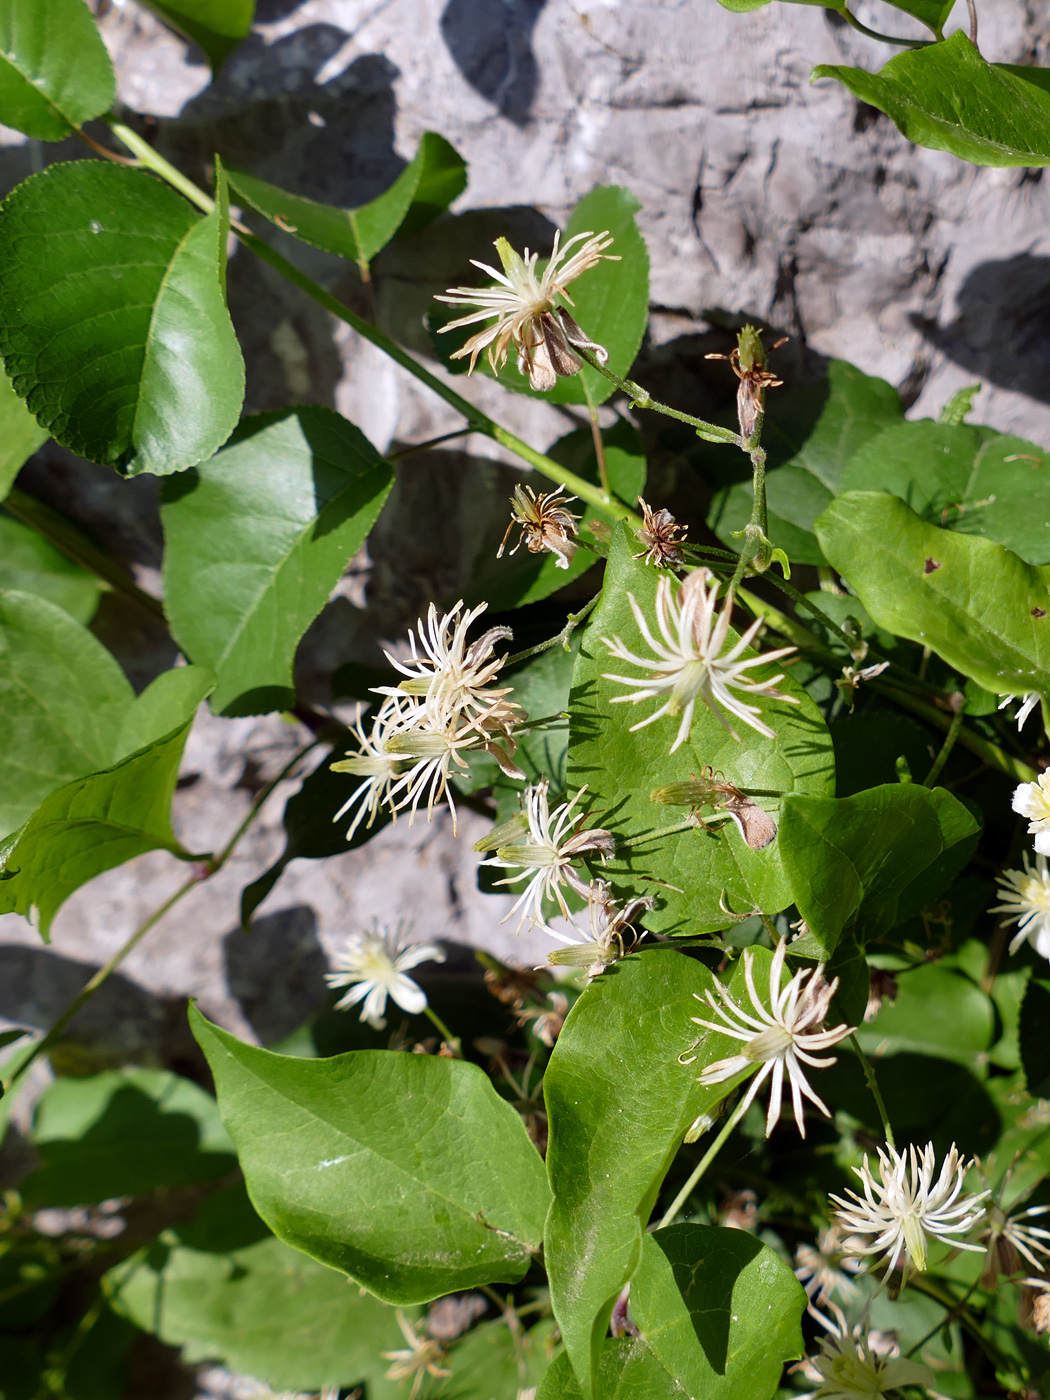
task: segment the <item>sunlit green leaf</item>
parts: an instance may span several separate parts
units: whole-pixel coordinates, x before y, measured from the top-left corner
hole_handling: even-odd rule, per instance
[[[776,732],[772,739],[741,726],[747,740],[735,741],[711,711],[698,701],[689,740],[671,756],[679,721],[671,715],[632,733],[632,729],[659,706],[657,699],[629,705],[615,698],[631,693],[630,687],[605,679],[605,673],[633,675],[630,664],[614,661],[601,638],[620,637],[629,648],[648,654],[629,605],[632,594],[654,626],[657,570],[630,557],[639,548],[633,536],[622,526],[614,535],[601,602],[586,627],[573,680],[568,778],[571,789],[587,784],[594,822],[614,832],[620,847],[602,871],[617,890],[634,895],[644,890],[658,898],[658,909],[644,917],[646,926],[655,931],[688,934],[724,929],[733,922],[733,913],[777,912],[793,899],[776,840],[761,850],[751,850],[733,823],[724,821],[707,829],[692,827],[654,838],[652,834],[688,818],[688,808],[660,805],[650,798],[654,789],[687,781],[708,766],[754,797],[755,804],[775,815],[783,793],[825,794],[834,788],[832,746],[827,727],[806,692],[788,676],[777,687],[799,704],[760,700],[763,720]],[[763,667],[747,674],[762,677]]]
[[[305,243],[367,266],[403,227],[415,232],[443,211],[466,188],[466,164],[452,146],[438,134],[429,131],[422,136],[417,153],[390,188],[365,205],[350,209],[321,203],[286,192],[253,175],[237,171],[230,172],[231,186],[258,212]]]
[[[791,795],[783,801],[779,839],[782,858],[792,886],[794,900],[811,933],[825,953],[833,950],[846,923],[859,913],[858,937],[876,937],[915,911],[915,898],[922,908],[922,874],[948,853],[956,853],[956,870],[969,856],[980,825],[965,806],[943,788],[930,789],[911,783],[880,786],[840,799]],[[930,898],[936,898],[943,890],[931,884]]]
[[[0,8],[0,123],[45,141],[62,140],[75,128],[107,111],[115,99],[115,77],[108,51],[83,0],[7,0]]]
[[[225,58],[250,31],[254,15],[255,0],[142,0],[145,4],[178,31],[196,43],[208,58],[213,70],[217,70]]]
[[[645,1340],[667,1372],[680,1384],[685,1394],[709,1400],[766,1400],[776,1392],[784,1363],[805,1354],[800,1322],[807,1300],[789,1265],[752,1235],[738,1230],[681,1223],[645,1236],[642,1259],[631,1289],[631,1313]]]
[[[292,664],[296,648],[378,516],[392,483],[392,469],[353,425],[329,409],[309,405],[247,418],[228,447],[203,466],[166,484],[161,514],[166,538],[164,572],[166,608],[175,638],[194,661],[212,668],[220,679],[211,703],[216,712],[246,714],[284,708],[294,703]]]
[[[277,1236],[331,1267],[343,1270],[383,1300],[400,1304],[426,1301],[454,1290],[522,1278],[540,1241],[549,1199],[542,1163],[514,1109],[499,1097],[482,1071],[471,1063],[385,1051],[357,1051],[322,1061],[280,1056],[245,1044],[210,1024],[193,1008],[190,1020],[214,1074],[222,1117],[234,1141],[254,1205]]]
[[[991,999],[969,978],[949,967],[920,966],[899,977],[894,1002],[885,1002],[873,1021],[860,1027],[857,1037],[866,1053],[881,1056],[907,1052],[955,1059],[970,1065],[989,1049],[993,1038],[995,1019]]]
[[[180,1346],[186,1366],[214,1360],[281,1390],[312,1391],[328,1386],[351,1388],[364,1380],[377,1400],[395,1400],[397,1385],[383,1379],[390,1363],[380,1354],[406,1346],[393,1309],[350,1284],[344,1276],[274,1238],[252,1208],[240,1183],[206,1200],[191,1224],[176,1227],[150,1248],[144,1260],[114,1269],[109,1276],[117,1308],[169,1346]]]
[[[617,1294],[639,1266],[643,1237],[659,1188],[690,1124],[726,1096],[735,1081],[700,1088],[697,1064],[683,1065],[680,1060],[700,1034],[689,1019],[699,1013],[697,998],[713,986],[711,974],[701,963],[672,948],[659,947],[620,962],[592,983],[571,1010],[546,1071],[544,1084],[550,1132],[547,1163],[554,1199],[547,1225],[545,1258],[555,1313],[576,1374],[587,1394]],[[733,1052],[731,1039],[710,1033],[704,1043],[705,1063]],[[757,950],[759,983],[771,957],[766,950]]]
[[[243,364],[224,296],[226,221],[222,182],[216,210],[204,219],[175,191],[148,173],[99,161],[58,163],[21,184],[0,207],[0,352],[15,388],[43,427],[72,450],[129,474],[177,472],[211,455],[229,435],[239,416],[244,386]]]
[[[41,1165],[22,1182],[20,1189],[30,1208],[92,1204],[117,1197],[142,1195],[157,1189],[213,1179],[230,1171],[236,1165],[232,1145],[223,1129],[215,1100],[196,1084],[163,1069],[128,1069],[110,1071],[87,1078],[59,1078],[45,1091],[35,1111],[31,1139],[41,1158]]]
[[[828,562],[844,576],[878,626],[931,648],[949,665],[994,694],[1050,693],[1050,568],[1031,566],[1008,550],[988,540],[939,528],[922,521],[902,500],[886,494],[857,491],[843,495],[830,505],[815,525],[818,538]]]
[[[812,78],[833,77],[843,83],[854,96],[888,114],[906,137],[917,144],[946,151],[975,164],[994,167],[1050,165],[1050,73],[1044,69],[987,63],[961,29],[947,40],[893,57],[878,74],[836,65],[818,65]]]
[[[887,3],[924,23],[936,34],[940,34],[955,5],[956,0],[887,0]]]
[[[48,432],[40,427],[22,400],[15,392],[6,374],[0,373],[0,502],[7,497],[22,466],[48,438]]]
[[[97,576],[80,567],[33,530],[10,516],[0,513],[0,590],[15,590],[45,598],[69,612],[78,621],[87,625],[94,616],[103,587]]]

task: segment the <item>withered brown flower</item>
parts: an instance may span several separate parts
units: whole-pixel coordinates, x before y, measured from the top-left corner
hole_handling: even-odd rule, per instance
[[[515,525],[520,527],[519,539],[509,553],[513,556],[524,542],[531,553],[550,552],[555,553],[557,567],[568,569],[577,548],[574,538],[578,532],[579,518],[564,507],[578,498],[564,495],[563,491],[537,494],[530,486],[518,484],[515,488],[511,500],[511,520],[497,553],[497,558],[502,557],[509,536]]]
[[[684,557],[679,546],[685,535],[685,527],[678,525],[668,509],[653,511],[640,495],[637,501],[643,515],[643,527],[636,532],[636,537],[646,548],[633,556],[634,560],[644,558],[646,562],[657,567],[677,568],[684,563]]]

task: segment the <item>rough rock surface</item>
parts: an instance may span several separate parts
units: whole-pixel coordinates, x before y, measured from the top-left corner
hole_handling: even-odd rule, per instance
[[[394,179],[425,129],[441,131],[469,161],[471,183],[450,217],[381,254],[374,273],[379,316],[402,341],[427,354],[422,316],[433,292],[451,283],[504,230],[536,246],[595,183],[619,182],[637,193],[652,259],[654,320],[639,370],[684,408],[702,411],[727,393],[723,369],[704,364],[702,350],[726,345],[721,326],[739,316],[757,317],[793,336],[791,354],[803,368],[838,355],[899,385],[918,416],[933,413],[956,388],[980,380],[979,419],[1050,444],[1050,185],[1039,171],[983,171],[908,144],[890,124],[830,81],[809,85],[816,62],[880,65],[891,53],[812,5],[778,5],[736,16],[705,0],[258,0],[258,27],[213,84],[201,57],[131,0],[96,0],[127,108],[149,117],[161,150],[198,174],[214,152],[308,196],[354,206]],[[192,895],[148,936],[79,1024],[80,1035],[102,1058],[188,1055],[183,1008],[187,995],[236,1032],[272,1042],[318,1004],[323,970],[340,936],[373,920],[414,920],[416,932],[534,960],[499,921],[510,902],[478,894],[470,846],[484,820],[466,812],[457,842],[447,820],[390,827],[363,849],[319,863],[295,862],[259,911],[252,939],[237,931],[237,894],[279,850],[283,784],[223,875]],[[482,537],[502,514],[509,472],[487,442],[404,457],[391,506],[301,655],[305,689],[322,698],[328,674],[345,660],[374,663],[378,639],[395,639],[430,598],[455,598]],[[456,429],[458,417],[377,352],[242,252],[231,262],[230,301],[248,361],[248,410],[301,400],[329,403],[356,421],[382,451]],[[0,918],[0,1017],[45,1027],[88,976],[185,875],[159,853],[112,872],[78,894],[58,916],[50,949],[17,917]],[[201,715],[188,748],[176,816],[181,839],[198,851],[222,844],[264,780],[284,763],[303,734],[277,717],[230,721]],[[160,554],[153,482],[126,483],[51,446],[38,455],[21,483],[74,513],[155,589]],[[1041,0],[986,0],[980,5],[982,51],[1000,61],[1050,63],[1050,23]],[[109,596],[95,625],[140,686],[174,658],[169,640],[135,608]],[[566,411],[518,398],[479,378],[467,392],[541,449],[574,425]],[[47,160],[81,155],[73,143],[47,148],[6,133],[0,144],[0,180],[7,189]],[[362,305],[357,272],[298,245],[294,256],[338,294]],[[910,22],[874,0],[855,6],[867,23],[908,34]],[[689,497],[688,466],[669,455],[660,478]]]

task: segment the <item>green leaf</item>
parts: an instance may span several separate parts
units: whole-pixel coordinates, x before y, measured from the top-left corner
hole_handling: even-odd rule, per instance
[[[1047,1035],[1047,1028],[1050,1023],[1050,981],[1033,977],[1029,981],[1021,1008],[1019,1036],[1022,1065],[1029,1094],[1036,1099],[1050,1098],[1050,1040]]]
[[[877,74],[835,65],[818,65],[811,78],[835,77],[856,97],[887,114],[907,138],[919,145],[946,151],[975,164],[1001,167],[1050,165],[1050,75],[1043,69],[986,63],[962,30],[945,41],[896,56]]]
[[[146,5],[179,32],[197,44],[207,57],[214,72],[218,70],[225,58],[250,32],[254,16],[255,0],[142,0]]]
[[[970,978],[950,968],[930,965],[917,967],[900,976],[895,1001],[885,1002],[873,1022],[861,1025],[857,1033],[862,1048],[870,1055],[883,1056],[908,1052],[954,1060],[972,1066],[991,1046],[995,1028],[995,1017],[991,1000]]]
[[[539,1245],[549,1197],[541,1162],[516,1111],[498,1096],[482,1070],[471,1063],[386,1051],[357,1051],[321,1061],[287,1057],[250,1047],[208,1023],[194,1007],[190,1022],[214,1073],[222,1117],[234,1140],[255,1208],[280,1239],[353,1278],[383,1300],[400,1304],[420,1302],[485,1283],[520,1280]]]
[[[719,0],[719,3],[726,9],[736,13],[746,13],[762,7],[770,2],[770,0]]]
[[[294,704],[292,665],[296,647],[377,518],[392,484],[392,469],[355,427],[331,410],[311,405],[257,415],[243,422],[228,447],[193,472],[165,484],[161,516],[166,538],[164,573],[166,608],[174,636],[189,656],[217,672],[218,684],[211,703],[218,714],[253,714]]]
[[[274,1238],[253,1210],[240,1182],[207,1200],[191,1224],[168,1231],[149,1249],[144,1260],[117,1266],[107,1278],[115,1290],[114,1305],[144,1330],[152,1333],[169,1346],[181,1346],[184,1365],[216,1360],[280,1390],[313,1391],[329,1386],[350,1388],[364,1381],[375,1400],[395,1400],[399,1388],[383,1378],[390,1364],[380,1353],[405,1347],[394,1310],[362,1290],[349,1286],[345,1277]]]
[[[39,426],[21,398],[17,395],[6,374],[0,372],[0,502],[7,497],[22,466],[48,438],[48,432]]]
[[[94,616],[103,587],[98,577],[76,564],[32,529],[4,513],[0,513],[0,590],[28,593],[47,599],[65,610],[80,623],[88,624]]]
[[[920,890],[923,873],[949,851],[959,864],[968,859],[980,824],[958,800],[943,788],[927,789],[916,783],[884,785],[840,799],[791,795],[783,801],[779,845],[796,904],[814,939],[825,953],[832,953],[847,922],[859,912],[858,936],[862,941],[886,932],[914,911],[913,884]],[[928,901],[918,894],[919,908]]]
[[[215,674],[203,667],[188,665],[173,668],[156,677],[142,693],[136,697],[124,716],[118,739],[117,751],[121,756],[131,754],[161,740],[174,729],[192,719],[198,707],[214,688]]]
[[[37,1106],[30,1139],[41,1156],[41,1165],[20,1184],[20,1191],[30,1208],[84,1205],[122,1196],[140,1196],[157,1189],[209,1180],[229,1172],[236,1164],[233,1149],[220,1121],[216,1101],[199,1086],[166,1070],[125,1068],[85,1078],[58,1078],[45,1092]]]
[[[878,627],[930,647],[950,666],[994,694],[1050,693],[1050,568],[1030,565],[992,541],[928,525],[898,498],[875,492],[849,492],[831,504],[815,525],[827,561],[847,580]]]
[[[644,919],[649,930],[690,934],[724,929],[734,920],[730,910],[748,914],[757,907],[770,914],[787,906],[793,899],[776,840],[763,850],[752,851],[731,821],[706,830],[693,827],[655,839],[650,834],[687,818],[689,809],[662,806],[650,799],[653,789],[689,780],[709,765],[743,790],[756,792],[755,803],[775,814],[782,793],[801,792],[820,796],[834,788],[832,742],[823,720],[807,693],[788,676],[777,687],[800,703],[761,701],[762,717],[776,733],[770,740],[746,728],[746,742],[736,742],[704,704],[697,704],[690,740],[670,756],[679,721],[669,716],[633,733],[630,729],[658,707],[656,699],[629,705],[615,699],[631,692],[629,687],[604,679],[605,673],[633,674],[633,667],[613,659],[601,639],[619,636],[627,646],[648,654],[629,605],[631,594],[652,621],[658,571],[630,557],[639,546],[624,526],[614,535],[600,603],[585,631],[573,680],[568,775],[570,789],[588,784],[595,823],[612,831],[621,847],[602,872],[621,894],[637,894],[642,887],[659,898],[659,907]],[[730,631],[725,647],[733,646],[737,634]],[[778,674],[778,667],[748,675]]]
[[[1033,564],[1050,564],[1050,521],[1042,518],[1050,512],[1037,509],[1045,479],[1050,476],[1050,455],[1025,439],[1003,435],[988,427],[943,424],[927,420],[893,426],[867,442],[850,460],[842,476],[841,491],[881,490],[902,498],[918,514],[931,523],[994,541]]]
[[[0,207],[0,352],[15,388],[43,427],[77,453],[130,474],[177,472],[211,455],[226,439],[239,418],[244,386],[243,363],[224,300],[226,204],[222,177],[215,212],[201,219],[183,198],[149,173],[99,161],[59,163],[23,182]]]
[[[546,1164],[555,1198],[547,1222],[545,1256],[553,1306],[572,1364],[584,1390],[588,1394],[615,1298],[639,1265],[644,1230],[662,1182],[690,1124],[726,1096],[737,1081],[700,1088],[697,1064],[681,1065],[679,1058],[698,1038],[689,1017],[699,1012],[696,998],[714,985],[705,965],[670,947],[655,947],[620,962],[589,985],[568,1016],[543,1078],[550,1132]],[[708,1033],[703,1058],[708,1063],[731,1051],[729,1038]],[[759,948],[757,978],[767,977],[771,954]]]
[[[800,440],[797,427],[790,421],[791,400],[772,398],[763,439],[772,453],[787,453],[787,459],[767,475],[767,498],[770,538],[793,562],[819,564],[825,562],[813,532],[814,521],[838,492],[846,466],[863,445],[891,426],[903,422],[903,410],[897,390],[883,380],[866,375],[847,362],[833,359],[828,366],[824,404]],[[736,548],[733,532],[742,529],[750,518],[753,496],[750,478],[717,492],[708,514],[708,524],[728,547]]]
[[[108,765],[116,758],[122,720],[133,699],[133,691],[115,660],[97,639],[56,604],[25,593],[0,593],[0,832],[5,834],[20,826],[49,794],[71,780]]]
[[[442,1364],[453,1372],[448,1391],[459,1400],[491,1400],[495,1397],[505,1397],[509,1400],[538,1385],[548,1368],[548,1359],[554,1343],[552,1320],[546,1319],[514,1337],[503,1318],[476,1326],[459,1341]]]
[[[109,53],[83,0],[8,0],[0,9],[0,122],[39,140],[60,141],[77,127],[107,111],[115,99],[115,75]]]
[[[466,163],[443,137],[428,131],[421,138],[416,155],[386,192],[364,205],[349,210],[290,194],[255,176],[240,171],[230,171],[231,185],[257,212],[306,243],[366,267],[400,230],[413,233],[436,217],[466,188]]]
[[[161,741],[111,767],[67,783],[45,799],[21,829],[0,848],[4,878],[0,882],[0,913],[17,912],[28,918],[36,908],[41,936],[47,940],[53,916],[72,893],[97,875],[152,849],[165,849],[183,860],[192,858],[178,843],[171,828],[170,809],[181,757],[189,727],[188,722]]]
[[[955,5],[956,0],[885,0],[893,7],[919,20],[939,36]]]
[[[784,1362],[805,1354],[799,1321],[808,1301],[789,1265],[759,1240],[744,1231],[682,1223],[646,1236],[640,1265],[631,1288],[631,1313],[647,1345],[687,1394],[709,1400],[764,1400],[776,1392]]]

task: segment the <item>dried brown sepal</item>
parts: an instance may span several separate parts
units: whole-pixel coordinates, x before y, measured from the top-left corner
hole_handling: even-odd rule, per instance
[[[746,444],[752,439],[764,411],[766,389],[782,386],[783,381],[767,369],[764,349],[761,342],[761,331],[751,326],[744,326],[738,335],[738,346],[728,355],[714,353],[706,355],[706,359],[728,361],[739,381],[737,397],[738,420],[741,437]],[[788,337],[783,337],[770,346],[770,353],[787,343]]]
[[[518,540],[509,552],[512,557],[524,542],[531,553],[550,552],[556,554],[558,567],[568,568],[576,550],[574,539],[578,532],[579,518],[564,507],[577,497],[567,496],[561,491],[537,494],[530,486],[518,484],[511,498],[511,520],[497,553],[497,558],[502,557],[509,537],[516,524],[520,530]]]
[[[539,977],[536,972],[510,967],[504,967],[499,970],[487,968],[484,974],[484,980],[487,990],[502,1004],[516,1010],[524,1006],[526,1002],[539,997]]]
[[[686,534],[685,526],[678,525],[668,509],[653,511],[640,495],[637,501],[643,515],[643,527],[636,532],[636,539],[646,547],[631,557],[644,560],[655,567],[678,568],[684,563],[684,557],[679,546]]]

